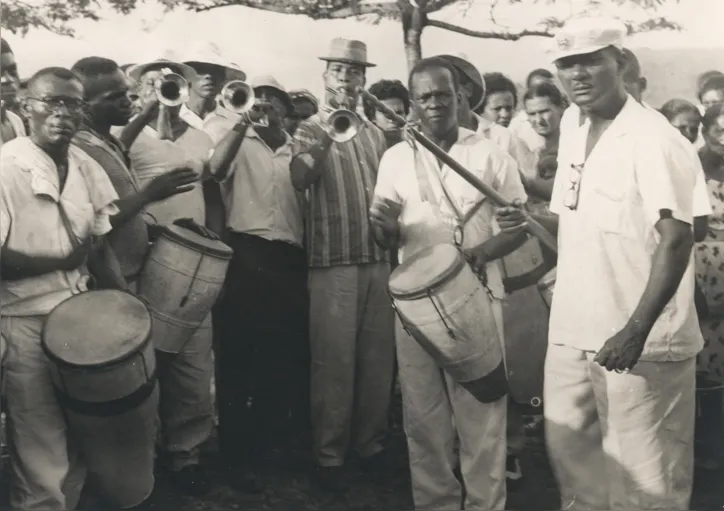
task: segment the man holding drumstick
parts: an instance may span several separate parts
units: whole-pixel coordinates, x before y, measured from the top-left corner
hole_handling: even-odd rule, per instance
[[[460,509],[462,503],[466,509],[504,509],[506,498],[506,397],[491,403],[482,403],[441,370],[436,361],[398,324],[396,331],[399,374],[403,397],[405,431],[407,435],[415,508],[419,510]],[[492,235],[493,206],[478,191],[420,146],[400,143],[386,152],[382,159],[370,216],[378,241],[387,248],[399,248],[401,264],[412,255],[435,244],[452,243],[457,209],[465,214],[478,207],[464,227],[464,247],[477,273],[485,274],[500,340],[503,336],[502,310],[499,298],[503,296],[502,278],[495,260],[518,248],[526,238],[522,233]],[[419,61],[410,73],[409,86],[413,107],[421,123],[424,134],[480,179],[511,201],[527,199],[514,160],[500,148],[480,135],[459,126],[457,114],[461,91],[457,69],[443,58],[432,58]],[[461,441],[460,461],[464,490],[454,474],[455,461],[453,447],[456,435]]]
[[[557,35],[558,51],[555,63],[563,86],[578,108],[570,108],[562,118],[558,168],[550,208],[554,215],[539,220],[559,236],[557,279],[552,305],[544,389],[546,438],[551,461],[562,492],[562,509],[688,509],[692,486],[695,407],[695,359],[703,344],[694,303],[692,208],[695,174],[692,161],[678,134],[625,92],[626,57],[622,51],[626,27],[615,19],[585,18],[570,21]],[[508,231],[524,223],[526,214],[515,208],[505,208],[498,212],[500,226]],[[579,111],[586,116],[580,124]]]

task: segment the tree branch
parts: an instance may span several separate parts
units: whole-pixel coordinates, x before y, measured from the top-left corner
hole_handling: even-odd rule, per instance
[[[554,37],[551,32],[543,30],[525,30],[515,33],[480,31],[472,30],[449,23],[437,20],[428,20],[427,26],[431,27],[435,27],[472,37],[487,39],[495,39],[511,41],[515,41],[527,36],[550,37]]]

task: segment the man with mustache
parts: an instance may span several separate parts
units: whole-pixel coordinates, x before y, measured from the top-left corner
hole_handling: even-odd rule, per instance
[[[0,333],[8,345],[3,375],[7,401],[11,456],[10,504],[13,509],[52,511],[75,509],[85,480],[86,471],[72,437],[67,434],[67,426],[51,380],[47,358],[41,346],[41,336],[46,316],[64,300],[87,290],[88,272],[85,263],[91,249],[91,236],[103,236],[111,230],[110,218],[119,212],[114,203],[118,198],[107,175],[93,160],[70,142],[82,122],[84,89],[77,76],[65,68],[47,68],[37,72],[29,81],[27,96],[20,105],[21,113],[29,120],[30,136],[17,138],[5,144],[0,151],[0,255],[2,279],[0,283]],[[63,211],[69,220],[64,224]]]
[[[25,126],[22,120],[15,112],[18,107],[18,96],[20,84],[18,69],[13,52],[5,39],[0,39],[0,147],[5,143],[17,137],[26,135],[26,131]]]
[[[689,509],[693,475],[696,355],[704,345],[694,304],[694,269],[691,254],[695,171],[681,135],[629,95],[625,85],[626,57],[622,51],[626,27],[619,21],[606,18],[580,18],[570,21],[556,36],[558,50],[555,61],[561,83],[577,107],[568,109],[562,118],[558,166],[550,208],[553,215],[536,217],[558,236],[557,279],[552,303],[544,389],[546,442],[562,498],[561,509]],[[504,231],[524,223],[526,215],[518,208],[503,208],[497,216]]]
[[[363,42],[339,38],[332,41],[329,54],[320,58],[327,63],[324,74],[325,102],[318,114],[301,123],[295,133],[297,155],[290,165],[292,182],[296,189],[308,193],[306,216],[306,246],[309,267],[312,427],[314,460],[318,467],[318,482],[325,489],[335,492],[346,491],[342,476],[342,467],[353,448],[368,466],[377,465],[383,458],[394,363],[393,314],[387,290],[389,271],[388,253],[375,244],[367,214],[376,179],[378,165],[386,146],[384,134],[371,123],[359,118],[359,133],[350,141],[335,143],[330,139],[328,121],[331,112],[341,107],[355,112],[359,101],[359,88],[365,85],[367,67],[374,66],[367,61],[367,48]]]
[[[484,404],[450,377],[413,337],[406,333],[399,321],[396,336],[405,431],[407,436],[415,510],[466,509],[506,509],[506,397]],[[503,342],[503,324],[501,300],[503,296],[502,276],[496,260],[519,247],[525,239],[524,233],[492,235],[493,205],[484,196],[425,149],[402,143],[388,150],[382,159],[370,217],[378,239],[385,247],[398,247],[402,264],[423,250],[440,243],[453,244],[455,225],[463,229],[463,248],[477,273],[485,274],[491,297],[484,295],[483,300],[489,300],[495,318],[490,330],[499,332],[494,342]],[[506,152],[482,136],[460,126],[458,120],[459,104],[464,94],[456,68],[446,58],[436,57],[419,61],[410,73],[409,86],[413,107],[424,134],[482,181],[510,201],[527,199],[515,162]],[[457,460],[453,450],[456,438],[460,440],[460,454]],[[462,483],[455,477],[454,466],[460,466]],[[431,343],[446,342],[430,338]]]

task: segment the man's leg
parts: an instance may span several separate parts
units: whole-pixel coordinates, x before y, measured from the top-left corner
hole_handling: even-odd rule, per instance
[[[604,436],[603,443],[608,471],[610,502],[608,509],[621,510],[642,509],[688,510],[693,480],[693,454],[695,411],[695,358],[679,362],[639,362],[630,374],[619,374],[607,371],[594,362],[590,363],[590,372],[594,382]]]
[[[356,348],[358,328],[358,314],[359,266],[338,266],[327,268],[310,268],[309,273],[310,312],[311,390],[311,416],[313,440],[313,459],[319,467],[319,484],[332,491],[342,491],[346,489],[340,479],[340,472],[334,468],[343,466],[349,446],[355,391]]]
[[[396,324],[396,337],[399,377],[402,395],[404,429],[407,439],[413,498],[416,511],[443,511],[461,509],[462,499],[462,487],[454,473],[457,462],[454,452],[456,435],[453,423],[453,414],[444,374],[432,357],[405,331],[397,319]]]
[[[561,509],[573,511],[584,511],[610,509],[606,482],[608,479],[602,446],[603,442],[593,385],[590,378],[588,360],[585,352],[565,346],[549,344],[545,365],[544,402],[545,433],[549,458],[557,480],[562,502]]]
[[[74,509],[78,502],[85,478],[86,470],[80,459],[79,451],[69,435],[63,413],[56,399],[50,374],[47,358],[41,347],[41,335],[44,317],[6,317],[1,320],[2,334],[7,342],[7,352],[4,368],[5,387],[8,409],[9,445],[12,475],[10,495],[10,504],[13,509],[47,511]]]
[[[387,289],[389,277],[389,265],[385,264],[369,264],[360,267],[361,279],[359,302],[359,328],[356,356],[355,406],[354,415],[354,446],[361,458],[369,458],[382,451],[387,432],[395,354],[394,325],[394,314]]]

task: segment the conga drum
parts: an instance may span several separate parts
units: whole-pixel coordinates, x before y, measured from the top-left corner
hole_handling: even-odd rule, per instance
[[[210,313],[222,289],[232,252],[231,248],[221,241],[204,237],[188,229],[174,225],[165,226],[162,234],[152,248],[139,280],[139,295],[147,301],[151,312],[153,324],[153,341],[156,349],[169,353],[178,353]]]
[[[480,402],[487,403],[496,401],[506,395],[508,390],[501,343],[490,298],[459,250],[454,245],[440,244],[424,250],[407,259],[392,272],[389,283],[389,291],[396,311],[405,329],[436,361],[439,365]]]
[[[49,359],[52,380],[68,423],[69,431],[81,448],[91,479],[110,502],[123,509],[139,505],[151,494],[155,483],[153,474],[158,396],[155,373],[156,367],[154,350],[151,340],[151,319],[148,309],[140,299],[125,291],[99,290],[80,294],[63,301],[48,316],[42,334],[42,346]]]

